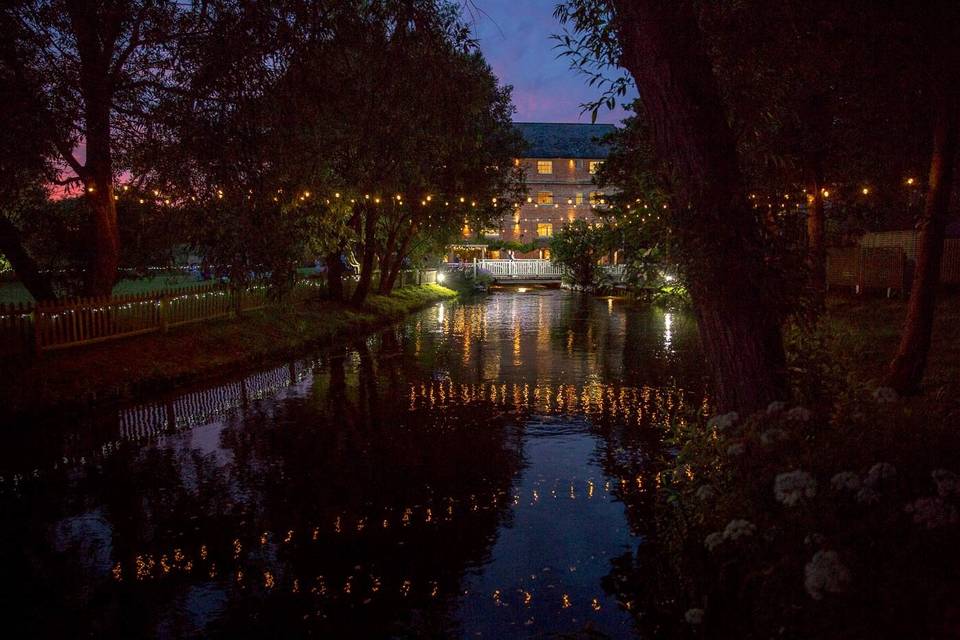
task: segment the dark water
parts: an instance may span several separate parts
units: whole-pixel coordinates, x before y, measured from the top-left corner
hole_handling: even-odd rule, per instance
[[[615,300],[586,299],[558,290],[502,291],[477,302],[439,304],[378,335],[356,340],[342,349],[89,419],[30,425],[6,436],[0,457],[4,625],[21,636],[133,636],[508,637],[634,637],[634,604],[618,594],[616,571],[643,544],[644,500],[654,482],[648,465],[660,442],[660,424],[702,404],[701,367],[691,319]]]

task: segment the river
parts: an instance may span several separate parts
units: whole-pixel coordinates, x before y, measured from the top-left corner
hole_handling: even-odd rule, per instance
[[[649,461],[660,451],[664,422],[682,419],[703,404],[703,366],[692,318],[621,300],[583,297],[561,290],[513,289],[468,301],[439,303],[380,333],[261,371],[86,417],[24,426],[7,434],[0,458],[0,496],[5,618],[14,635],[70,637],[234,637],[247,635],[345,637],[635,637],[633,603],[619,595],[617,567],[629,563],[644,540],[645,510],[654,480]]]

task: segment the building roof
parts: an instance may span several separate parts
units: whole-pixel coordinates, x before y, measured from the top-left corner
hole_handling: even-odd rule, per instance
[[[615,125],[603,124],[558,123],[522,123],[513,123],[526,141],[526,150],[523,157],[532,158],[606,158],[609,153],[608,145],[600,144],[600,138],[616,130]]]

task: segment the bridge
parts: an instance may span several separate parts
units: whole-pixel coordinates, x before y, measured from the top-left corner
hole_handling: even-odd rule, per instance
[[[462,270],[475,275],[482,270],[488,272],[497,284],[543,284],[560,283],[564,272],[564,268],[548,260],[536,259],[492,260],[485,259],[467,263],[446,263],[447,270]],[[624,271],[624,265],[606,265],[603,266],[616,281],[622,280]]]

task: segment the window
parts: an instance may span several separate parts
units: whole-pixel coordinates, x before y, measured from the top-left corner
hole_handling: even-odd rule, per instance
[[[498,238],[500,234],[499,229],[484,229],[482,232],[482,236],[490,238]]]
[[[583,203],[583,198],[584,194],[581,192],[579,192],[575,194],[575,204],[578,205],[582,205]]]
[[[595,174],[603,164],[602,161],[589,161],[589,174]]]
[[[552,192],[548,191],[540,191],[537,195],[537,204],[553,204],[553,196]]]
[[[593,191],[589,193],[590,203],[592,204],[599,204],[604,194],[599,191]]]
[[[537,223],[537,237],[552,237],[552,233],[553,227],[552,223]]]
[[[550,160],[538,160],[537,163],[537,168],[538,174],[553,174],[553,162]]]

